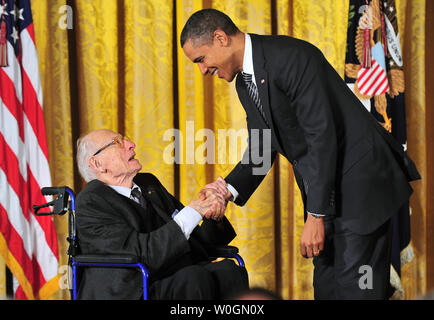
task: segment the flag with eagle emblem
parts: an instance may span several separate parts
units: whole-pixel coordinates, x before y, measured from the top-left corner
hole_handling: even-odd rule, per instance
[[[345,70],[345,80],[347,84],[370,112],[395,138],[406,149],[406,127],[404,85],[404,72],[402,55],[395,2],[394,0],[350,0],[349,8]],[[393,230],[391,272],[390,282],[391,286],[390,295],[392,299],[403,299],[405,295],[400,279],[402,266],[410,261],[414,256],[410,241],[410,208],[408,202],[393,216]]]

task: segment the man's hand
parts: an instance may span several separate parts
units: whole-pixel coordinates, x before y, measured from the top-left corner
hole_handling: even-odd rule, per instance
[[[223,196],[213,189],[203,188],[200,193],[198,200],[194,200],[188,205],[201,214],[204,218],[211,218],[215,220],[220,220],[224,216],[224,212],[226,208],[227,201],[223,198]]]
[[[209,184],[207,184],[204,188],[203,187],[199,193],[199,196],[201,196],[201,194],[204,194],[204,189],[212,189],[218,192],[225,200],[229,200],[229,199],[232,195],[230,191],[227,189],[226,185],[227,185],[225,180],[221,177],[220,176],[217,180]]]
[[[216,220],[220,220],[223,218],[226,207],[228,201],[232,196],[231,192],[227,189],[226,185],[226,181],[221,177],[220,177],[215,181],[207,185],[199,191],[199,199],[203,199],[208,198],[208,196],[212,194],[212,192],[216,192],[224,199],[225,203],[224,210],[222,211],[210,211],[204,216],[207,218]]]
[[[311,258],[314,256],[318,256],[324,247],[324,243],[325,235],[323,217],[317,218],[313,217],[310,213],[308,215],[301,238],[300,251],[303,257],[307,258]]]

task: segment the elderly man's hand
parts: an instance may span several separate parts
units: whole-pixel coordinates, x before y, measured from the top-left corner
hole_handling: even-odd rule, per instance
[[[217,180],[211,183],[206,185],[199,193],[199,198],[202,199],[206,198],[214,192],[216,192],[221,196],[222,196],[225,201],[225,209],[228,201],[232,196],[231,192],[227,189],[226,185],[226,181],[221,177],[220,176]],[[222,211],[215,211],[213,212],[211,211],[204,217],[209,218],[216,220],[220,220],[223,218],[224,214],[224,210]]]
[[[224,212],[226,208],[227,201],[216,190],[207,188],[203,188],[199,194],[199,199],[193,201],[188,205],[200,213],[203,217],[212,219],[216,220],[220,220],[224,216]]]

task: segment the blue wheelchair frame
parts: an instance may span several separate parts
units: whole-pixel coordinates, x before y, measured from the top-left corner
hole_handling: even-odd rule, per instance
[[[72,189],[66,186],[62,187],[46,187],[41,189],[42,195],[57,195],[56,199],[42,205],[33,205],[34,214],[38,216],[52,215],[54,214],[63,215],[68,211],[68,237],[69,247],[67,252],[68,256],[68,264],[72,271],[72,281],[68,278],[69,288],[72,300],[76,300],[77,296],[77,267],[97,267],[120,268],[134,268],[141,272],[143,284],[143,300],[148,300],[148,282],[149,274],[145,266],[139,262],[139,257],[132,255],[78,255],[78,245],[76,237],[75,212],[75,195]],[[229,258],[236,259],[240,267],[246,267],[242,258],[238,253],[238,248],[232,246],[216,247],[215,252],[210,258]],[[42,208],[49,207],[53,205],[53,211],[46,213],[37,213]],[[68,200],[69,196],[71,200]]]

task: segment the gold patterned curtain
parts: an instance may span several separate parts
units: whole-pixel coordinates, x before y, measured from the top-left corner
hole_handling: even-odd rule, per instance
[[[179,35],[186,20],[194,11],[210,7],[225,11],[243,32],[289,35],[306,40],[319,47],[342,77],[344,70],[349,1],[335,0],[238,0],[127,0],[50,0],[32,0],[32,5],[44,101],[44,108],[53,185],[66,185],[78,192],[84,187],[75,165],[75,141],[82,134],[98,128],[108,128],[127,135],[137,143],[136,152],[145,170],[154,173],[170,191],[186,204],[196,197],[201,187],[220,176],[224,177],[241,157],[243,149],[242,141],[247,137],[245,113],[237,97],[234,84],[203,77],[195,66],[185,58],[179,44]],[[408,299],[412,299],[434,288],[434,246],[433,151],[434,131],[430,126],[434,119],[434,113],[428,106],[433,97],[433,64],[428,57],[433,56],[432,37],[426,30],[433,30],[433,2],[422,0],[396,0],[400,37],[404,55],[408,144],[408,152],[415,161],[424,179],[413,184],[415,192],[411,199],[412,244],[416,257],[402,269],[402,283]],[[292,169],[286,159],[278,157],[271,171],[246,205],[241,208],[229,203],[226,214],[239,234],[232,244],[239,247],[248,269],[251,286],[264,287],[278,293],[285,299],[313,299],[312,262],[299,254],[299,242],[303,225],[303,213],[300,194],[293,177]],[[65,273],[67,224],[66,217],[55,217],[61,257],[59,272]],[[230,128],[239,139],[235,145],[219,134]],[[4,296],[4,262],[0,260],[0,296]],[[60,289],[51,299],[69,299],[68,290]],[[178,162],[174,162],[174,144],[179,146]],[[69,29],[64,21],[73,22]]]

